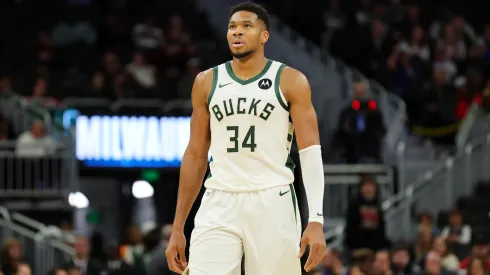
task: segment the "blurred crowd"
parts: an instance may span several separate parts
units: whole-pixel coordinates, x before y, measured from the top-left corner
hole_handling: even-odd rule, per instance
[[[128,227],[126,240],[121,245],[114,243],[108,243],[102,235],[98,233],[94,233],[89,240],[79,235],[67,243],[74,248],[74,255],[72,259],[68,259],[59,265],[54,267],[47,275],[100,275],[104,274],[109,275],[170,275],[175,273],[169,271],[165,257],[165,251],[172,229],[172,225],[166,225],[161,228],[146,228],[142,229],[134,226]],[[3,246],[0,252],[0,269],[3,275],[28,275],[33,274],[34,266],[33,259],[26,258],[27,254],[23,253],[23,245],[19,240],[13,239],[4,240]]]
[[[11,91],[25,96],[31,105],[39,105],[49,109],[64,108],[60,104],[64,98],[84,97],[101,98],[112,100],[131,98],[159,99],[165,101],[176,99],[189,99],[193,80],[201,70],[221,62],[224,56],[219,44],[213,37],[205,16],[196,10],[190,1],[136,1],[132,0],[116,1],[20,1],[0,3],[0,19],[10,23],[1,25],[0,30],[1,43],[0,52],[0,95],[7,95]],[[20,133],[12,133],[7,121],[0,118],[0,139],[16,138]],[[36,12],[43,9],[43,13]]]
[[[454,124],[463,119],[471,103],[482,104],[485,96],[488,102],[488,89],[490,85],[490,25],[480,26],[473,26],[457,11],[450,12],[442,7],[429,11],[415,1],[403,1],[399,0],[381,1],[361,0],[360,8],[351,14],[345,12],[340,0],[330,0],[323,17],[325,30],[321,40],[322,46],[349,64],[357,68],[367,76],[373,78],[390,91],[401,97],[407,105],[409,126],[418,125],[427,128],[437,128]]]

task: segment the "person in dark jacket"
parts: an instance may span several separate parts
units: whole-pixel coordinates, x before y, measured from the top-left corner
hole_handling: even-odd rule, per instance
[[[351,251],[360,248],[368,248],[375,251],[389,247],[389,242],[386,236],[384,214],[381,205],[378,193],[378,189],[376,184],[371,176],[363,175],[360,185],[358,197],[352,200],[349,205],[346,220],[346,237],[345,241],[347,248]]]

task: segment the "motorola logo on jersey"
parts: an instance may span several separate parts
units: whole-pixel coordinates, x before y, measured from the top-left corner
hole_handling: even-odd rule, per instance
[[[214,104],[211,108],[211,110],[218,122],[219,122],[225,117],[236,115],[248,114],[249,115],[258,116],[266,121],[270,116],[275,108],[275,106],[267,102],[264,102],[260,99],[240,97],[226,100],[223,100],[221,104]]]
[[[264,89],[262,90],[266,90],[270,88],[271,88],[272,84],[272,81],[269,79],[266,78],[259,80],[258,84],[259,88]]]

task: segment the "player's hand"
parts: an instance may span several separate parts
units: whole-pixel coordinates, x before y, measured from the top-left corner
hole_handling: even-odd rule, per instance
[[[306,246],[309,245],[309,254],[308,258],[304,267],[305,271],[309,272],[320,263],[323,259],[325,253],[326,247],[326,242],[324,237],[323,226],[321,223],[315,222],[309,222],[307,227],[303,234],[301,241],[300,252],[299,257],[302,257],[306,250]]]
[[[184,233],[182,232],[173,231],[170,238],[168,246],[165,253],[167,260],[168,265],[170,270],[179,274],[183,273],[187,265],[186,256],[185,257],[186,239]]]

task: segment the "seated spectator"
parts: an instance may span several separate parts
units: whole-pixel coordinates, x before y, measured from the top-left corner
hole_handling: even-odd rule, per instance
[[[19,136],[16,142],[16,152],[17,156],[26,157],[42,157],[50,155],[55,153],[57,144],[52,138],[46,135],[43,122],[38,120],[39,121],[34,121],[30,131],[25,132]]]
[[[393,275],[407,275],[412,273],[412,269],[411,258],[409,252],[406,247],[402,245],[398,245],[392,250],[391,257],[391,265],[392,263],[391,269],[393,273]]]
[[[371,249],[361,248],[363,249],[358,249],[353,252],[352,255],[352,266],[350,270],[349,269],[348,274],[357,274],[361,275],[362,274],[367,275],[372,274],[373,269],[374,257],[374,253]]]
[[[463,224],[463,218],[461,213],[457,210],[453,210],[449,215],[449,224],[442,229],[441,236],[446,238],[448,242],[455,242],[461,244],[469,244],[471,240],[471,228],[469,225]]]
[[[375,258],[373,266],[373,274],[376,275],[392,275],[393,273],[390,266],[390,256],[388,251],[379,251],[375,254]]]
[[[90,97],[101,98],[110,98],[111,94],[108,88],[108,83],[107,83],[103,73],[101,72],[95,72],[92,77],[91,88],[90,86],[89,93],[86,95]]]
[[[434,239],[433,248],[434,252],[438,252],[442,259],[442,267],[450,271],[458,271],[460,263],[459,262],[458,258],[449,250],[447,246],[446,241],[443,237],[438,237]]]
[[[156,70],[154,66],[148,65],[145,61],[145,57],[140,53],[136,53],[133,58],[133,62],[126,66],[126,71],[134,82],[135,88],[140,94],[135,96],[139,97],[145,97],[145,92],[148,96],[151,95],[150,90],[156,87]]]
[[[339,252],[336,251],[331,249],[327,249],[325,253],[325,255],[323,259],[323,273],[320,274],[323,275],[344,275],[345,271],[345,269],[340,256]]]
[[[480,259],[476,258],[472,258],[474,259],[471,259],[468,265],[468,271],[467,269],[466,275],[488,275],[489,273],[490,272],[486,271],[485,270],[483,263]]]
[[[32,273],[31,269],[29,265],[25,263],[18,263],[14,269],[14,273],[13,271],[12,275],[31,275]]]
[[[79,236],[74,244],[75,254],[74,258],[66,262],[64,265],[68,271],[68,275],[73,275],[77,274],[77,271],[71,269],[77,269],[83,274],[91,275],[92,274],[100,274],[103,268],[101,265],[89,258],[89,244],[86,238]]]
[[[144,248],[143,239],[143,235],[140,228],[136,226],[130,226],[127,230],[127,245],[123,245],[121,248],[121,256],[124,261],[130,265],[135,266],[136,268],[144,270],[145,265],[143,259]]]
[[[23,254],[21,245],[19,241],[15,239],[7,239],[3,244],[3,246],[0,252],[0,263],[2,271],[5,275],[10,275],[15,274],[16,269],[19,264],[23,262]]]
[[[441,257],[438,252],[433,251],[431,251],[427,253],[426,259],[422,270],[418,272],[414,273],[416,274],[435,275],[456,275],[456,273],[449,271],[445,270],[442,266],[442,261]]]
[[[418,260],[425,256],[430,250],[431,250],[433,241],[433,237],[432,233],[430,229],[426,228],[418,232],[418,236],[415,244],[413,250],[414,258]]]
[[[432,233],[433,236],[435,236],[439,234],[439,230],[433,223],[433,218],[431,214],[429,213],[419,213],[418,216],[419,225],[418,228],[419,232],[425,230],[425,229],[429,229]]]
[[[359,193],[357,197],[350,202],[348,209],[346,220],[346,237],[345,241],[347,246],[350,251],[361,248],[368,248],[376,251],[377,250],[389,247],[389,243],[386,236],[385,227],[384,214],[382,209],[377,186],[373,179],[369,176],[364,176],[361,183],[359,185]]]
[[[48,272],[48,275],[68,275],[68,273],[63,269],[57,268],[56,268],[52,269],[52,270]]]
[[[78,267],[73,265],[68,265],[66,268],[67,275],[91,275],[88,273],[82,273],[81,268]]]
[[[137,48],[144,51],[152,51],[157,49],[163,45],[164,40],[163,31],[155,25],[153,17],[147,16],[143,23],[137,24],[134,26],[132,31],[133,41]]]
[[[490,257],[488,244],[483,237],[484,236],[478,236],[474,238],[473,237],[471,252],[471,254],[460,262],[460,269],[464,270],[468,269],[470,265],[471,259],[478,259],[481,261],[486,272],[490,272]]]

